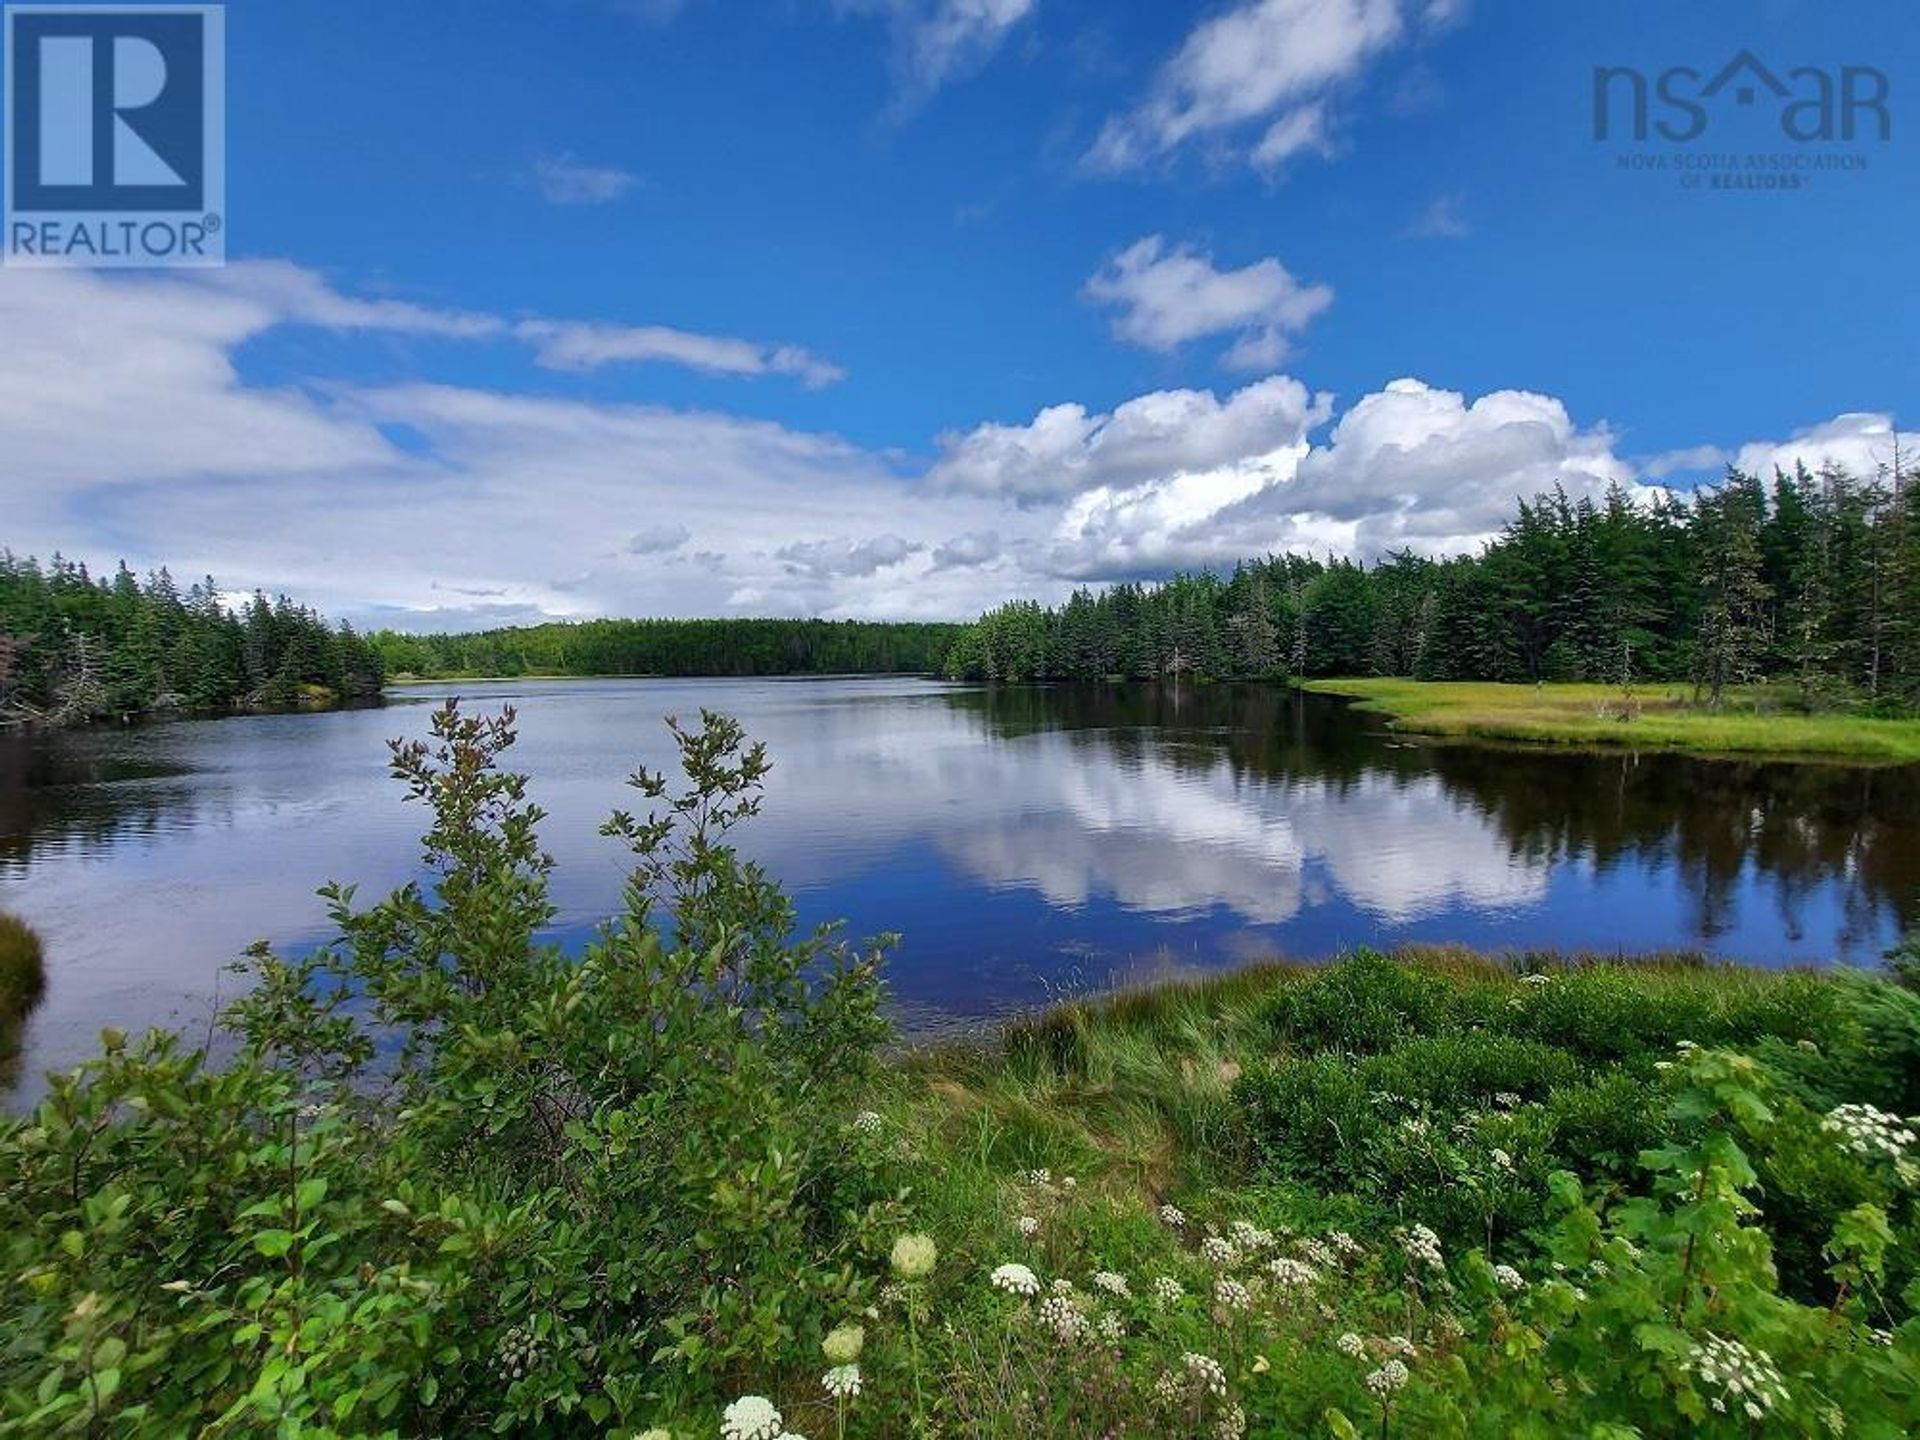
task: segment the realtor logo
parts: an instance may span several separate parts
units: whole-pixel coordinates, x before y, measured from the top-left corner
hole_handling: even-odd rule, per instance
[[[11,265],[147,266],[216,265],[224,263],[224,11],[222,6],[79,6],[24,4],[5,7],[5,152],[4,263]]]

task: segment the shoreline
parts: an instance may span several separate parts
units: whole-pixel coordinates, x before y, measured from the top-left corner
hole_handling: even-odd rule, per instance
[[[1632,715],[1620,714],[1624,704],[1618,687],[1595,684],[1522,685],[1485,682],[1432,682],[1355,677],[1300,681],[1303,691],[1349,698],[1358,710],[1385,717],[1392,732],[1452,742],[1518,742],[1538,747],[1652,751],[1687,754],[1707,759],[1752,759],[1892,765],[1920,763],[1920,720],[1884,719],[1836,713],[1810,714],[1753,709],[1757,692],[1744,690],[1731,707],[1717,712],[1692,707],[1681,684],[1649,685],[1634,695]]]

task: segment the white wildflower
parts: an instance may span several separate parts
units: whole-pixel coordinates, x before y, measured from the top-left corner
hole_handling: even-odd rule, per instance
[[[1493,1267],[1493,1277],[1499,1288],[1511,1292],[1518,1292],[1527,1288],[1527,1283],[1523,1276],[1512,1265],[1502,1264]]]
[[[1494,1103],[1498,1106],[1505,1109],[1515,1109],[1520,1107],[1523,1103],[1521,1095],[1511,1092],[1499,1092],[1494,1095]]]
[[[1046,1187],[1051,1185],[1052,1181],[1050,1170],[1042,1167],[1025,1172],[1024,1178],[1028,1184],[1037,1187]]]
[[[1021,1215],[1017,1222],[1017,1228],[1020,1235],[1024,1238],[1030,1239],[1036,1236],[1041,1228],[1040,1221],[1032,1215]]]
[[[1515,1169],[1511,1154],[1502,1148],[1494,1147],[1491,1152],[1491,1159],[1495,1168],[1501,1171],[1511,1172]]]
[[[1364,1254],[1364,1248],[1346,1231],[1332,1231],[1325,1238],[1327,1244],[1341,1256],[1355,1260]]]
[[[1109,1312],[1102,1315],[1098,1322],[1098,1332],[1101,1338],[1110,1343],[1116,1344],[1123,1340],[1126,1334],[1124,1322],[1115,1314]]]
[[[1042,1302],[1038,1312],[1039,1321],[1063,1342],[1074,1343],[1084,1340],[1089,1332],[1089,1324],[1086,1317],[1070,1298],[1056,1294]]]
[[[1311,1264],[1323,1268],[1335,1268],[1338,1264],[1338,1259],[1332,1247],[1317,1238],[1308,1237],[1299,1241],[1297,1247],[1299,1251]]]
[[[1030,1297],[1037,1295],[1041,1287],[1038,1278],[1030,1268],[1017,1262],[999,1265],[991,1274],[990,1282],[994,1288],[1019,1296]]]
[[[1219,1236],[1209,1236],[1200,1243],[1200,1255],[1211,1263],[1224,1266],[1233,1264],[1238,1259],[1238,1251],[1231,1241]]]
[[[1275,1243],[1275,1237],[1271,1231],[1258,1227],[1246,1221],[1235,1221],[1229,1228],[1229,1234],[1233,1244],[1241,1251],[1254,1252],[1271,1248]]]
[[[1407,1366],[1399,1359],[1389,1359],[1380,1367],[1367,1375],[1364,1382],[1368,1389],[1384,1400],[1405,1386],[1410,1374]]]
[[[1155,1300],[1162,1307],[1170,1307],[1180,1302],[1185,1296],[1184,1289],[1176,1279],[1170,1276],[1163,1275],[1153,1278],[1152,1287]]]
[[[748,1394],[728,1405],[723,1413],[721,1432],[723,1440],[775,1440],[782,1434],[782,1416],[768,1398]]]
[[[1711,1335],[1690,1349],[1688,1363],[1703,1382],[1722,1391],[1714,1401],[1717,1409],[1733,1399],[1757,1407],[1763,1414],[1788,1398],[1788,1391],[1780,1372],[1767,1352],[1749,1347],[1739,1340]]]
[[[1541,987],[1551,983],[1551,976],[1544,973],[1536,972],[1522,977],[1522,983],[1537,987]]]
[[[861,1389],[861,1377],[858,1365],[850,1363],[829,1368],[822,1377],[822,1384],[827,1393],[838,1401],[858,1396]]]
[[[1349,1357],[1357,1359],[1362,1357],[1366,1352],[1365,1341],[1355,1332],[1345,1332],[1336,1340],[1336,1348]]]
[[[1215,1302],[1223,1309],[1231,1311],[1241,1311],[1251,1308],[1252,1296],[1246,1285],[1235,1279],[1223,1277],[1215,1282],[1214,1291]]]
[[[1161,1206],[1158,1213],[1161,1220],[1169,1226],[1176,1229],[1183,1228],[1187,1223],[1187,1217],[1181,1210],[1169,1203]]]
[[[1226,1407],[1221,1413],[1216,1423],[1215,1430],[1216,1440],[1242,1440],[1246,1433],[1247,1423],[1244,1411],[1237,1403]]]
[[[1395,1335],[1386,1338],[1382,1343],[1382,1347],[1386,1353],[1408,1359],[1414,1358],[1418,1351],[1409,1336]]]
[[[1866,1159],[1884,1158],[1899,1162],[1906,1158],[1906,1151],[1916,1143],[1916,1133],[1911,1124],[1900,1117],[1867,1104],[1847,1104],[1834,1108],[1822,1122],[1822,1128],[1840,1137],[1842,1145],[1853,1154]]]
[[[1224,1396],[1226,1392],[1226,1378],[1224,1369],[1219,1362],[1203,1354],[1188,1352],[1183,1355],[1182,1364],[1189,1377],[1198,1388],[1216,1396]]]
[[[1423,1224],[1416,1224],[1406,1234],[1403,1240],[1404,1248],[1411,1259],[1432,1269],[1439,1270],[1445,1269],[1439,1238],[1435,1232]]]
[[[1110,1270],[1102,1270],[1092,1274],[1089,1281],[1094,1287],[1118,1298],[1127,1298],[1131,1295],[1129,1283],[1124,1275]]]
[[[883,1129],[884,1121],[878,1113],[871,1110],[863,1110],[854,1116],[853,1127],[863,1134],[877,1134]]]
[[[1268,1266],[1268,1272],[1276,1284],[1284,1288],[1303,1288],[1311,1286],[1318,1281],[1320,1272],[1313,1267],[1299,1260],[1284,1256],[1275,1258]]]
[[[1052,1281],[1049,1288],[1051,1293],[1056,1296],[1067,1297],[1073,1296],[1076,1292],[1076,1288],[1070,1279],[1062,1277]]]

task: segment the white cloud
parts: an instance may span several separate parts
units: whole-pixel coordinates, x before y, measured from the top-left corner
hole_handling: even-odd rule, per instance
[[[513,333],[535,346],[537,362],[548,368],[585,372],[608,364],[658,362],[676,364],[710,374],[749,377],[785,374],[815,389],[844,379],[846,371],[798,346],[766,344],[734,338],[705,335],[662,326],[626,326],[587,322],[532,320],[517,323]]]
[[[898,565],[926,547],[893,534],[884,534],[867,540],[842,537],[825,540],[792,543],[774,551],[775,557],[796,571],[820,579],[872,576],[882,569]]]
[[[1795,432],[1785,441],[1757,441],[1742,445],[1730,459],[1737,469],[1769,480],[1777,468],[1791,475],[1797,462],[1816,472],[1829,462],[1860,477],[1870,477],[1893,465],[1897,447],[1903,469],[1920,460],[1920,432],[1896,432],[1892,416],[1883,413],[1853,412]]]
[[[999,533],[992,531],[963,534],[936,546],[932,553],[934,568],[939,569],[976,567],[990,563],[1001,556],[1003,548]]]
[[[1316,100],[1286,111],[1266,129],[1251,155],[1253,164],[1264,171],[1276,172],[1296,156],[1311,153],[1326,158],[1332,156],[1333,148],[1329,133],[1330,117],[1326,101]]]
[[[1086,159],[1095,170],[1129,170],[1162,158],[1187,144],[1231,134],[1261,122],[1267,126],[1251,157],[1268,170],[1312,149],[1324,153],[1329,149],[1329,97],[1357,80],[1375,58],[1404,39],[1415,26],[1447,17],[1417,10],[1408,0],[1244,0],[1198,24],[1158,73],[1145,98],[1132,110],[1107,121]]]
[[[636,174],[616,166],[589,164],[566,152],[537,155],[529,168],[529,178],[545,199],[558,205],[595,205],[609,203],[627,194],[639,182]]]
[[[978,70],[997,52],[1013,29],[1035,12],[1038,0],[836,0],[844,12],[879,16],[886,20],[892,36],[897,67],[901,77],[900,107],[911,108],[950,81]]]
[[[1465,217],[1463,196],[1458,191],[1438,194],[1409,225],[1407,235],[1416,238],[1464,238],[1472,232]]]
[[[655,555],[677,550],[691,538],[691,533],[685,525],[674,523],[662,523],[648,526],[634,533],[626,542],[625,553],[632,555]]]
[[[1282,374],[1228,392],[1150,391],[1101,411],[1076,402],[1045,407],[1027,424],[987,424],[945,436],[924,469],[832,436],[724,414],[439,384],[257,383],[236,366],[235,353],[281,326],[313,325],[491,343],[501,331],[464,312],[345,296],[293,267],[237,266],[224,274],[115,276],[76,271],[0,271],[0,493],[7,543],[19,551],[213,574],[230,589],[283,588],[353,621],[440,628],[595,615],[768,613],[915,618],[964,617],[1014,595],[1058,602],[1071,587],[1299,546],[1369,556],[1406,543],[1424,551],[1468,550],[1508,519],[1514,499],[1561,483],[1578,496],[1618,482],[1641,494],[1652,471],[1622,462],[1605,427],[1577,423],[1557,398],[1513,389],[1471,398],[1415,380],[1399,380],[1335,413],[1331,399]],[[1757,468],[1798,455],[1870,471],[1893,451],[1887,417],[1853,413],[1738,452]]]
[[[1289,354],[1292,339],[1333,302],[1330,286],[1301,284],[1278,259],[1267,257],[1235,270],[1219,270],[1209,256],[1186,245],[1169,250],[1162,236],[1150,235],[1129,246],[1086,282],[1083,294],[1096,303],[1119,307],[1112,329],[1116,337],[1160,352],[1170,351],[1194,339],[1225,334],[1238,336],[1224,359],[1233,368],[1271,370]]]
[[[1079,403],[1047,407],[1026,426],[991,424],[941,438],[942,456],[928,471],[928,484],[936,490],[1003,496],[1024,503],[1058,500],[1100,487],[1125,486],[1184,472],[1205,470],[1291,445],[1326,417],[1329,397],[1311,395],[1298,380],[1275,375],[1247,386],[1222,401],[1207,391],[1179,390],[1153,392],[1129,400],[1107,413],[1091,413]]]

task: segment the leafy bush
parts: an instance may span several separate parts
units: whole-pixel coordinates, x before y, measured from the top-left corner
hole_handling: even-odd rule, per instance
[[[254,989],[227,1014],[241,1049],[224,1069],[170,1036],[110,1040],[106,1056],[56,1084],[35,1114],[0,1128],[0,1226],[10,1290],[0,1351],[0,1425],[24,1433],[601,1433],[714,1400],[744,1365],[798,1344],[870,1301],[895,1212],[849,1119],[881,1036],[876,950],[857,954],[825,932],[797,940],[787,899],[726,843],[729,829],[755,812],[767,761],[730,720],[706,713],[700,731],[674,729],[687,788],[643,771],[632,780],[651,810],[608,823],[636,856],[625,911],[574,961],[538,937],[553,914],[525,780],[496,764],[513,739],[512,717],[469,718],[450,705],[434,717],[434,742],[395,745],[392,770],[434,817],[424,843],[430,879],[360,910],[348,888],[326,890],[340,938],[305,960],[253,953]]]
[[[1325,1050],[1354,1054],[1373,1054],[1388,1050],[1410,1037],[1436,1034],[1459,1024],[1466,1007],[1460,992],[1436,974],[1366,950],[1279,989],[1270,1007],[1270,1023],[1276,1042],[1283,1047],[1306,1052]]]

